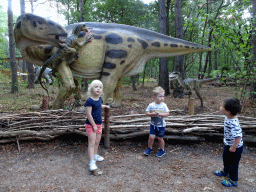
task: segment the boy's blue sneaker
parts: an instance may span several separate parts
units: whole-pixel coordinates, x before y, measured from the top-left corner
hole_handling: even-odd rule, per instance
[[[158,157],[163,157],[166,153],[164,149],[160,149],[156,155]]]
[[[228,179],[226,180],[225,180],[221,182],[224,186],[229,187],[234,187],[232,186],[237,187],[238,186],[238,182],[236,181],[230,180],[232,179]]]
[[[215,171],[214,174],[221,177],[221,176],[225,176],[224,177],[228,175],[228,174],[225,173],[221,170],[217,170],[219,171]]]
[[[148,156],[152,151],[152,150],[153,149],[148,147],[144,153],[144,154]]]

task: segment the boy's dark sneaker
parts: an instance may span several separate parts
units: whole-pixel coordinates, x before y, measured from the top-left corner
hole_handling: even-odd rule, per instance
[[[225,180],[221,182],[224,186],[229,187],[234,187],[232,186],[237,187],[238,186],[238,182],[236,181],[230,180],[232,179],[228,179],[226,180]]]
[[[152,150],[153,149],[148,147],[144,153],[144,154],[148,156],[152,151]]]
[[[219,171],[215,171],[214,174],[221,177],[221,176],[225,176],[224,177],[228,175],[228,174],[225,173],[221,170],[217,170]]]
[[[158,157],[163,157],[166,153],[164,149],[160,149],[156,155]]]

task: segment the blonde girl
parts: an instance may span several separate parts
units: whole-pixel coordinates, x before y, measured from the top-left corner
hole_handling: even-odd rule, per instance
[[[102,82],[98,80],[93,80],[95,81],[92,81],[88,88],[88,91],[89,97],[85,103],[84,105],[86,108],[86,113],[87,119],[85,123],[85,127],[88,137],[88,153],[90,164],[89,162],[89,167],[90,171],[96,170],[97,168],[96,161],[102,161],[105,159],[99,155],[98,154],[98,149],[101,138],[102,132],[102,108],[109,108],[109,106],[103,105],[102,106],[103,101],[101,95],[102,97],[103,91],[103,86]]]

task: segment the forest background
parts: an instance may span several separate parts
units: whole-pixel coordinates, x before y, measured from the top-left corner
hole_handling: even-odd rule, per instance
[[[221,74],[223,75],[222,81],[233,81],[237,87],[236,92],[236,96],[243,100],[247,98],[251,100],[256,98],[256,66],[255,62],[256,50],[256,38],[255,34],[256,26],[255,20],[256,10],[256,0],[250,0],[159,0],[146,4],[142,1],[138,0],[46,0],[42,3],[49,3],[59,14],[64,15],[68,24],[85,21],[113,23],[125,24],[148,29],[178,38],[207,46],[213,48],[215,52],[206,52],[186,55],[163,59],[153,59],[147,62],[144,71],[140,76],[144,79],[156,79],[169,95],[169,85],[168,72],[178,71],[182,74],[183,78],[191,77],[200,79],[207,78]],[[25,62],[17,62],[17,58],[21,57],[19,50],[14,46],[13,35],[13,25],[19,15],[12,15],[12,1],[8,0],[8,14],[3,11],[3,7],[0,6],[0,69],[8,70],[12,70],[12,80],[11,93],[17,93],[21,84],[26,84],[25,88],[34,88],[33,79],[33,70],[30,65]],[[25,6],[30,5],[33,13],[33,8],[43,2],[20,0],[21,4],[21,13],[25,13]],[[28,72],[28,78],[23,80],[25,83],[17,79],[17,72]],[[122,83],[128,83],[132,82],[135,90],[135,82],[139,81],[138,77],[124,78]]]

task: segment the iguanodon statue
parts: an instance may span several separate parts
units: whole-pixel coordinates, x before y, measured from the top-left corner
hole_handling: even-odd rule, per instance
[[[104,92],[103,101],[106,102],[113,92],[114,97],[114,101],[110,106],[115,107],[120,106],[122,97],[120,78],[140,74],[143,70],[144,66],[149,59],[156,58],[170,57],[180,55],[205,51],[210,51],[211,49],[205,46],[186,41],[168,36],[148,30],[131,26],[120,24],[92,22],[85,22],[88,29],[91,29],[90,34],[94,37],[90,43],[84,44],[81,48],[77,47],[79,57],[72,64],[68,64],[66,60],[62,60],[56,67],[58,73],[62,82],[59,92],[53,104],[53,108],[62,108],[65,100],[73,93],[76,100],[79,101],[81,98],[80,87],[77,78],[81,77],[85,79],[99,79],[103,82],[104,88]],[[82,24],[80,23],[69,25],[65,28],[59,24],[35,15],[27,13],[22,15],[17,19],[14,31],[16,46],[20,49],[23,59],[30,63],[42,66],[61,46],[65,41],[69,34],[70,35],[75,26]],[[84,42],[87,36],[85,31],[81,31],[78,37],[78,42]]]
[[[193,89],[200,100],[201,102],[201,107],[203,107],[203,99],[200,93],[200,89],[204,83],[207,83],[221,78],[221,74],[219,77],[207,79],[197,80],[199,79],[188,78],[184,80],[182,78],[180,73],[178,72],[172,72],[169,76],[170,80],[174,80],[177,79],[179,83],[186,91],[184,94],[184,95],[188,95],[190,99],[191,94],[192,96],[192,91]]]

